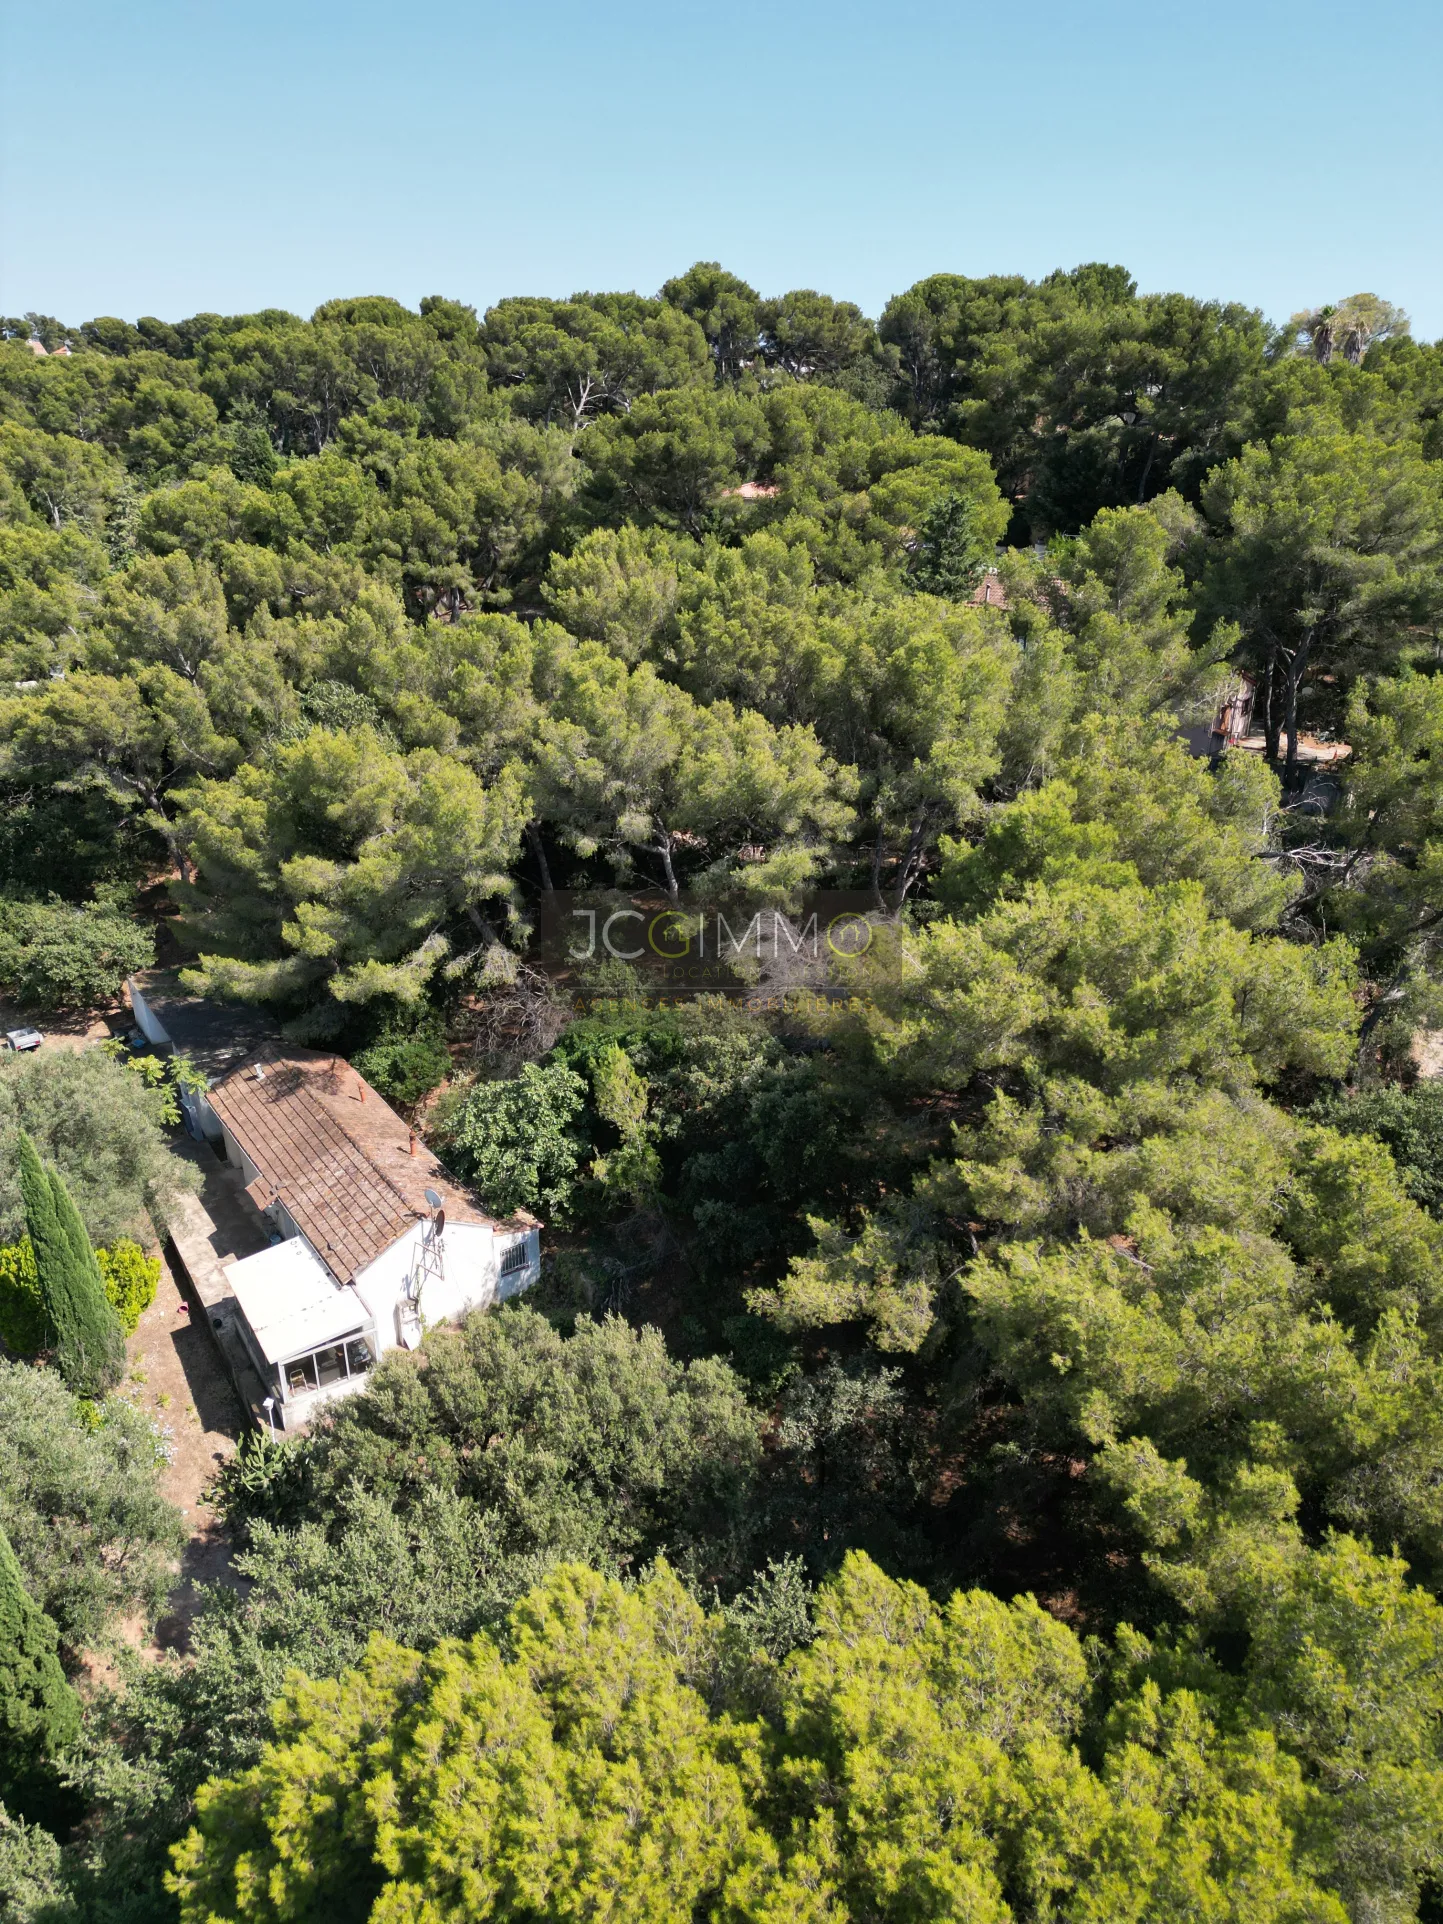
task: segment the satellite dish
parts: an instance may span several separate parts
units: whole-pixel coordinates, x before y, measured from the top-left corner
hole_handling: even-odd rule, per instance
[[[423,1191],[425,1199],[433,1210],[440,1210],[443,1206],[443,1197],[432,1188],[428,1187]]]
[[[445,1214],[444,1209],[438,1209],[434,1218],[434,1234],[438,1236],[444,1232],[445,1224]]]

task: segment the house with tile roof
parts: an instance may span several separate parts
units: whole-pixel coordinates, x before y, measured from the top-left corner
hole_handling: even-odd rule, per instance
[[[230,1266],[227,1274],[240,1311],[242,1334],[274,1399],[276,1420],[286,1428],[306,1420],[321,1402],[362,1386],[367,1371],[389,1348],[418,1346],[426,1326],[515,1295],[538,1279],[540,1225],[526,1213],[495,1219],[452,1180],[404,1121],[348,1062],[338,1056],[270,1043],[211,1086],[203,1100],[219,1127],[226,1158],[240,1169],[248,1197],[272,1229],[273,1245]]]
[[[270,1233],[270,1246],[229,1265],[225,1273],[237,1305],[236,1325],[269,1394],[272,1421],[285,1429],[304,1423],[328,1400],[360,1388],[377,1360],[391,1348],[419,1346],[426,1327],[515,1295],[540,1276],[539,1222],[523,1212],[500,1220],[452,1180],[407,1124],[345,1058],[272,1040],[252,1049],[240,1062],[214,1057],[219,1074],[191,1105],[195,1128],[240,1172],[247,1196]],[[194,1011],[170,1006],[155,982],[131,981],[131,1004],[156,1046],[174,1046]]]

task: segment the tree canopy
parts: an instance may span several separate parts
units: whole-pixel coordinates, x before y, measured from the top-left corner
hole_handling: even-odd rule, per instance
[[[313,313],[0,321],[0,986],[25,1014],[78,1022],[157,952],[213,999],[262,1002],[285,1033],[357,1061],[488,1209],[541,1219],[543,1274],[528,1296],[387,1358],[300,1439],[248,1438],[216,1481],[244,1584],[201,1597],[187,1645],[86,1690],[65,1755],[67,1813],[0,1818],[0,1892],[69,1924],[284,1917],[1145,1920],[1427,1924],[1443,1890],[1443,1499],[1443,674],[1443,354],[1379,294],[1336,295],[1278,324],[1235,303],[1139,289],[1121,265],[919,280],[872,318],[820,289],[764,290],[705,260],[649,291],[327,302]],[[62,1671],[122,1613],[155,1608],[178,1537],[156,1483],[165,1442],[61,1334],[55,1265],[133,1314],[150,1272],[120,1250],[161,1230],[180,1186],[173,1090],[99,1048],[0,1058],[0,1274],[25,1362],[0,1363],[0,1523]],[[579,901],[686,937],[664,980],[609,952],[561,955],[551,938]],[[687,972],[707,929],[813,912],[853,940]]]

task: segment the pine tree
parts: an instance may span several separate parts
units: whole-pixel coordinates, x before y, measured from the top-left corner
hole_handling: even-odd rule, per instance
[[[26,1792],[44,1777],[44,1765],[76,1738],[80,1726],[80,1704],[66,1680],[56,1653],[57,1633],[54,1624],[28,1594],[20,1566],[4,1532],[0,1528],[0,1789],[10,1795]]]
[[[42,1299],[54,1346],[56,1364],[68,1387],[78,1395],[97,1396],[117,1381],[124,1366],[124,1339],[119,1322],[106,1296],[100,1269],[79,1213],[60,1175],[44,1166],[30,1138],[22,1130],[19,1140],[19,1173],[27,1227],[34,1251]]]

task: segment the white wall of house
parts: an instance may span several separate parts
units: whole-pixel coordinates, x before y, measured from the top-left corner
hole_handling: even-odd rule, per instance
[[[506,1300],[531,1287],[540,1277],[540,1229],[532,1229],[519,1238],[513,1234],[504,1234],[497,1240],[502,1257],[519,1240],[525,1244],[525,1264],[499,1276],[497,1293],[500,1300]]]
[[[385,1352],[400,1345],[400,1334],[396,1312],[414,1263],[422,1227],[418,1222],[353,1279],[353,1286],[372,1316],[381,1350]]]
[[[188,1116],[194,1119],[196,1126],[207,1141],[215,1143],[223,1139],[224,1127],[203,1091],[184,1091],[181,1096],[182,1106]]]
[[[452,1223],[442,1233],[443,1277],[427,1279],[420,1305],[422,1317],[427,1324],[457,1318],[470,1308],[487,1305],[495,1300],[497,1280],[496,1239],[490,1226]]]
[[[131,979],[127,986],[136,1023],[149,1042],[156,1046],[169,1046],[170,1039],[157,1016],[146,1001],[143,994]]]
[[[448,1223],[441,1237],[443,1276],[426,1278],[420,1310],[427,1326],[460,1317],[467,1310],[491,1305],[529,1286],[539,1276],[539,1230],[526,1236],[528,1264],[502,1277],[500,1271],[502,1251],[518,1239],[514,1235],[485,1225]],[[372,1315],[382,1350],[398,1347],[401,1341],[398,1307],[406,1295],[407,1284],[416,1264],[424,1225],[418,1222],[354,1279],[354,1287]]]
[[[259,1172],[257,1168],[241,1147],[228,1127],[222,1123],[222,1134],[227,1160],[241,1170],[244,1182],[247,1187],[258,1179]]]
[[[223,1126],[203,1091],[181,1091],[180,1100],[192,1136],[201,1136],[213,1143],[222,1139]],[[160,1018],[132,978],[126,983],[135,1020],[142,1033],[153,1046],[173,1050],[174,1045]]]

